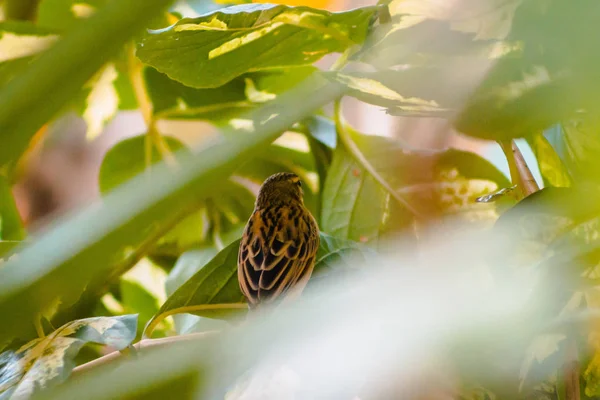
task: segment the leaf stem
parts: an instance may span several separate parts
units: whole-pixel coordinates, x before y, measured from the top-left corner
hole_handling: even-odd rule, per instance
[[[339,99],[334,102],[334,120],[339,141],[359,165],[369,173],[381,187],[385,190],[400,204],[412,213],[415,217],[424,218],[423,214],[418,210],[396,191],[389,184],[376,170],[371,163],[367,160],[351,137],[342,120],[341,109],[341,99]]]
[[[221,304],[207,304],[187,306],[177,308],[169,310],[161,314],[156,315],[153,319],[150,320],[143,333],[143,338],[150,338],[155,328],[166,318],[172,315],[210,310],[247,310],[249,306],[245,303],[223,303]]]

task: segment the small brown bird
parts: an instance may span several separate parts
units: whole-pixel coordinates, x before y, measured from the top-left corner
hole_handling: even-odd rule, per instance
[[[318,227],[314,218],[304,204],[301,182],[298,176],[292,173],[278,173],[269,177],[260,188],[253,212],[244,230],[238,257],[238,278],[241,290],[246,298],[251,309],[263,304],[285,299],[292,299],[301,293],[312,273],[320,240]]]

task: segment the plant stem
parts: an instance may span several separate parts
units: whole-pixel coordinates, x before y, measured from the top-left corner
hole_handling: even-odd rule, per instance
[[[176,308],[155,316],[148,324],[144,330],[143,335],[144,338],[149,338],[158,324],[168,317],[172,315],[210,310],[248,310],[248,304],[244,302],[245,303],[234,303],[212,304],[195,305]]]
[[[386,191],[399,203],[412,213],[415,217],[422,218],[424,217],[420,211],[419,211],[387,183],[385,179],[381,176],[366,158],[352,139],[350,134],[347,129],[345,129],[341,113],[341,99],[337,99],[334,104],[334,119],[336,127],[336,131],[339,141],[359,165],[369,173],[380,185]]]
[[[577,346],[574,338],[568,338],[566,353],[566,360],[564,365],[565,393],[565,400],[580,400],[579,369],[579,364]]]
[[[185,335],[181,335],[157,339],[144,339],[131,346],[136,351],[143,349],[170,344],[171,343],[189,340],[193,340],[220,332],[218,331],[205,331],[207,332],[194,333]],[[121,358],[124,354],[120,351],[115,351],[104,356],[78,366],[72,370],[72,376],[83,373],[117,359]]]

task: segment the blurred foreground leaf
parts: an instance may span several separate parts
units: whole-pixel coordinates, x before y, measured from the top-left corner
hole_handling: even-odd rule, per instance
[[[89,79],[137,33],[146,26],[149,20],[156,16],[170,4],[172,0],[150,0],[142,2],[131,0],[112,0],[83,24],[79,24],[52,47],[29,65],[27,69],[14,78],[0,90],[0,130],[5,133],[0,152],[0,167],[12,166],[25,150],[31,138],[39,128],[56,114],[65,104],[71,100]]]
[[[61,327],[44,338],[36,339],[26,344],[15,352],[10,351],[0,354],[0,398],[28,398],[42,389],[56,385],[66,380],[75,366],[74,359],[81,348],[88,343],[103,344],[119,350],[126,348],[135,339],[137,315],[127,315],[116,317],[99,317],[73,321]]]

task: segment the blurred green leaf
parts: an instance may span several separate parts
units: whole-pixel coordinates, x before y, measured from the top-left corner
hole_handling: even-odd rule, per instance
[[[598,182],[600,170],[600,121],[595,114],[588,112],[581,112],[576,117],[563,121],[561,125],[561,134],[560,138],[561,142],[564,146],[563,161],[575,181],[585,181]]]
[[[138,316],[137,321],[137,326],[136,331],[141,333],[147,321],[151,319],[159,309],[159,301],[143,286],[138,282],[124,278],[121,279],[119,284],[121,297],[121,303],[128,314],[134,313]]]
[[[109,192],[133,177],[143,172],[147,166],[145,163],[145,143],[148,139],[146,135],[138,135],[119,142],[106,153],[100,167],[99,176],[99,186],[101,193],[105,195]],[[178,139],[166,136],[165,135],[163,138],[170,149],[175,152],[185,147]],[[151,146],[151,151],[150,158],[151,165],[158,163],[162,158],[155,146]],[[185,152],[189,151],[186,147]]]
[[[16,21],[2,21],[0,24],[0,45],[4,51],[0,55],[0,87],[2,87],[18,75],[32,62],[36,55],[51,47],[59,38],[55,31],[50,29],[42,28],[30,22]]]
[[[0,21],[0,41],[3,51],[0,55],[0,63],[16,59],[35,55],[49,48],[59,40],[56,30],[41,27],[30,22],[20,21]]]
[[[292,7],[270,4],[251,4],[228,7],[194,19],[183,19],[173,26],[146,36],[138,45],[137,55],[144,62],[185,85],[198,88],[216,88],[245,73],[276,67],[288,67],[311,64],[328,53],[341,52],[352,45],[363,43],[376,8],[368,7],[345,12],[333,13],[307,7]],[[180,48],[187,48],[181,53]]]
[[[25,239],[26,233],[12,193],[11,186],[6,178],[0,175],[0,240],[8,240],[17,241]]]
[[[0,130],[5,133],[0,152],[0,166],[11,168],[24,151],[35,132],[73,98],[82,87],[108,60],[119,52],[125,43],[146,26],[149,20],[158,15],[170,4],[172,0],[150,0],[142,3],[130,0],[111,0],[104,7],[88,19],[85,24],[79,24],[68,33],[49,50],[31,63],[27,69],[13,79],[0,90]]]
[[[328,72],[326,76],[348,87],[348,94],[364,102],[387,108],[387,113],[392,115],[411,116],[448,117],[458,110],[471,92],[475,83],[472,76],[482,69],[481,63],[467,62],[463,60],[456,61],[445,60],[443,66],[430,66],[408,67],[398,70],[383,70],[375,72]],[[465,75],[464,70],[471,70],[471,74]]]
[[[219,120],[235,116],[249,109],[253,106],[247,99],[244,92],[245,85],[242,78],[235,79],[217,88],[207,89],[195,89],[170,79],[165,75],[152,68],[146,68],[144,74],[148,91],[154,107],[154,111],[159,117],[170,118],[187,118],[207,120]]]
[[[427,202],[431,203],[445,213],[471,220],[493,221],[497,215],[493,206],[476,203],[476,198],[509,185],[508,180],[490,163],[474,154],[455,150],[443,152],[419,152],[406,150],[396,141],[380,137],[355,134],[353,139],[372,166],[388,184],[412,204]],[[332,235],[362,242],[376,241],[385,234],[408,228],[412,223],[414,216],[401,205],[342,147],[337,147],[327,178],[323,194],[321,228]],[[434,164],[434,168],[422,168],[419,166]]]
[[[61,31],[66,31],[74,28],[81,19],[88,18],[104,6],[109,1],[105,0],[41,0],[38,8],[37,23],[41,26]]]
[[[509,34],[511,28],[513,15],[523,0],[494,0],[488,1],[468,0],[459,2],[445,7],[435,0],[412,1],[392,0],[388,6],[391,16],[402,16],[399,25],[394,27],[398,30],[431,20],[448,21],[451,29],[455,31],[474,34],[474,40],[503,39]]]
[[[27,398],[37,393],[42,389],[64,382],[75,366],[74,359],[81,348],[88,343],[95,343],[107,345],[120,350],[125,348],[135,339],[137,315],[126,315],[115,317],[103,317],[91,318],[70,322],[43,338],[36,339],[26,344],[15,352],[9,351],[0,355],[0,397],[5,398]]]
[[[571,186],[571,177],[557,153],[545,137],[541,134],[535,134],[530,140],[530,144],[538,162],[541,174],[546,184],[557,187],[566,187]]]
[[[310,65],[291,69],[272,69],[266,72],[257,72],[245,74],[232,80],[217,88],[195,89],[170,79],[165,75],[152,68],[146,68],[144,74],[149,93],[153,103],[154,111],[158,118],[176,119],[181,118],[206,120],[216,122],[233,118],[259,104],[276,99],[278,95],[290,89],[318,70]]]
[[[182,313],[187,313],[212,318],[225,319],[237,313],[245,312],[247,307],[245,298],[240,290],[237,275],[237,262],[240,240],[239,238],[220,252],[206,264],[206,252],[189,253],[184,262],[194,269],[198,267],[198,271],[172,293],[148,325],[151,331],[154,323],[163,319],[167,316]],[[333,264],[336,268],[344,268],[338,261],[345,261],[345,257],[368,250],[352,241],[331,237],[321,232],[321,244],[317,254],[315,266],[315,276],[326,275]],[[193,262],[192,258],[197,258]]]
[[[14,248],[20,244],[21,244],[21,241],[10,241],[0,240],[0,259],[6,254],[8,253]]]

